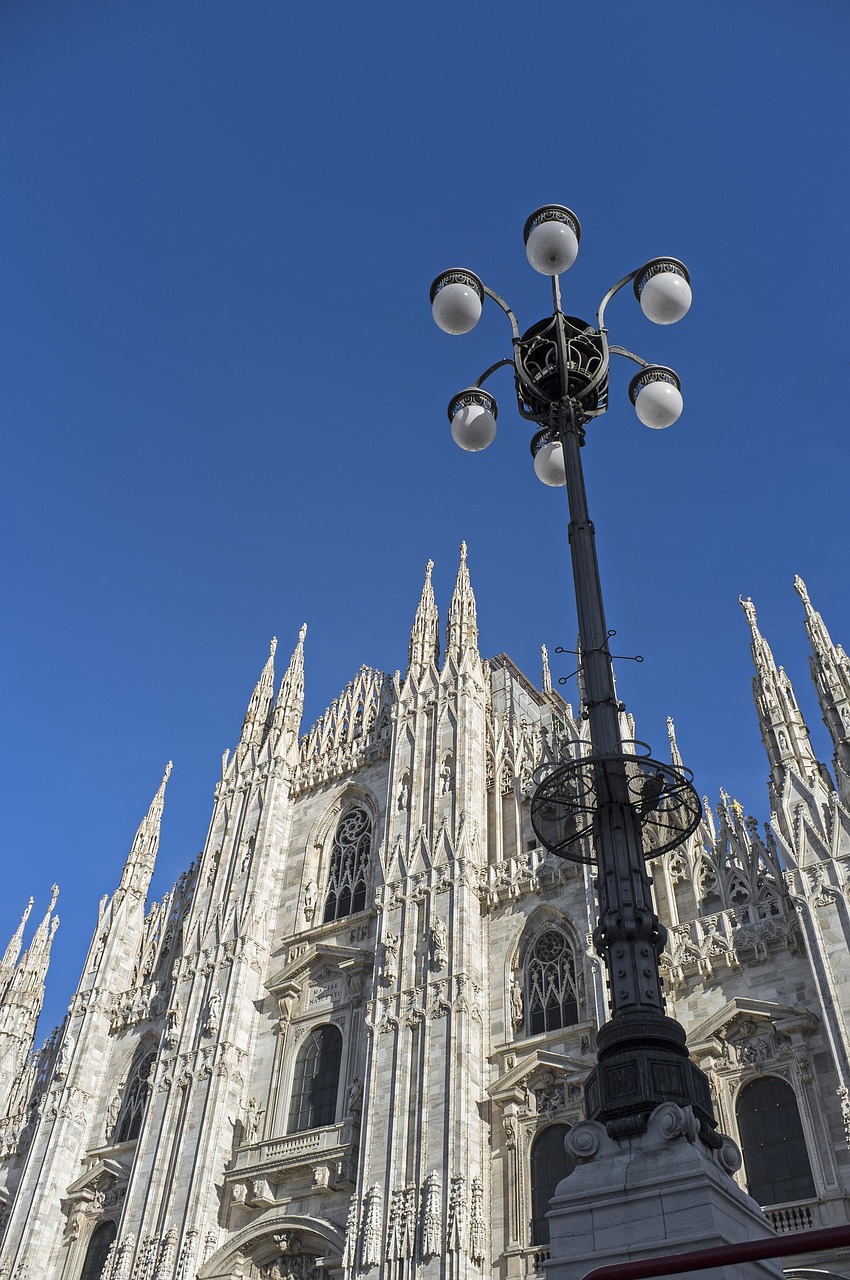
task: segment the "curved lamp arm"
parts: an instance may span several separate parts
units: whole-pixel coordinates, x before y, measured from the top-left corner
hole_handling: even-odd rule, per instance
[[[650,367],[650,363],[632,352],[620,346],[610,346],[608,349],[610,353],[619,355],[631,360],[640,366],[646,368]]]
[[[508,358],[504,358],[491,366],[479,377],[473,385],[475,387],[480,387],[484,381],[492,375],[495,371],[504,366],[512,366],[516,374],[516,370],[513,359]]]
[[[491,298],[501,308],[508,318],[511,324],[513,337],[514,340],[518,340],[520,336],[519,325],[513,312],[507,303],[502,297],[492,290],[482,281],[485,295]]]
[[[603,298],[597,311],[597,317],[598,327],[601,332],[604,328],[604,313],[608,303],[619,290],[629,283],[634,280],[642,268],[639,267],[623,278],[610,288]]]

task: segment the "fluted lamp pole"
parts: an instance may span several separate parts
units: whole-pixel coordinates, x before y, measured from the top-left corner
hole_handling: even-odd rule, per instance
[[[652,1110],[664,1101],[693,1106],[704,1142],[720,1147],[707,1078],[689,1059],[683,1027],[665,1014],[659,962],[667,934],[654,909],[646,861],[685,841],[698,825],[702,809],[689,772],[650,758],[648,747],[623,739],[598,567],[594,528],[588,512],[581,453],[588,425],[607,410],[610,355],[618,354],[639,366],[628,390],[639,420],[654,430],[672,425],[683,411],[680,384],[675,372],[609,343],[604,311],[612,297],[630,282],[645,315],[655,323],[670,324],[685,316],[692,298],[686,266],[674,258],[654,258],[616,283],[601,299],[595,326],[562,311],[560,277],[576,260],[581,232],[578,217],[564,205],[547,205],[535,211],[525,223],[524,236],[529,263],[552,280],[553,314],[521,333],[513,310],[474,273],[460,267],[441,273],[430,287],[435,322],[449,334],[467,333],[478,323],[486,297],[497,303],[511,323],[513,351],[451,400],[448,411],[453,438],[463,448],[475,452],[488,446],[496,435],[497,404],[482,384],[501,366],[512,367],[519,414],[538,427],[531,440],[535,471],[544,484],[566,486],[570,512],[569,535],[591,752],[537,767],[531,821],[542,844],[560,857],[593,864],[599,911],[593,942],[606,967],[611,1017],[597,1033],[597,1064],[585,1087],[586,1116],[605,1123],[613,1137],[641,1133]]]

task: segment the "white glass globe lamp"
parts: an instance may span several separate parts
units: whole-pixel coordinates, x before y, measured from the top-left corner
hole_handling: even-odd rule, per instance
[[[473,387],[459,393],[449,402],[448,411],[452,436],[456,443],[463,449],[470,452],[477,452],[487,448],[492,442],[497,431],[496,421],[498,409],[495,399],[486,391]]]
[[[562,446],[559,440],[551,436],[546,429],[535,435],[531,442],[531,450],[534,460],[534,469],[538,479],[544,484],[550,487],[560,487],[566,484],[565,464]]]
[[[675,323],[685,316],[691,305],[692,299],[689,273],[683,263],[673,258],[660,258],[649,261],[637,274],[634,283],[634,291],[644,313],[652,322],[665,325]]]
[[[547,276],[555,276],[569,269],[577,257],[581,228],[577,216],[564,205],[548,205],[540,208],[530,215],[524,227],[524,239],[528,260],[534,269]]]
[[[457,268],[442,272],[431,285],[430,294],[433,318],[437,324],[444,332],[454,335],[464,334],[472,330],[480,319],[485,295],[482,281],[472,272],[465,269]]]
[[[650,429],[664,429],[674,424],[682,413],[683,403],[678,376],[671,369],[661,366],[647,366],[630,383],[629,394],[639,420]]]

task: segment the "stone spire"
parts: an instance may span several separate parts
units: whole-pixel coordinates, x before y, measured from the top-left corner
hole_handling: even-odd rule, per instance
[[[472,590],[467,563],[467,545],[463,541],[460,546],[460,563],[448,615],[446,647],[446,658],[453,658],[455,662],[459,663],[464,653],[470,650],[477,654],[478,634],[475,597]]]
[[[421,596],[410,635],[409,648],[408,672],[438,663],[439,658],[439,620],[431,578],[434,563],[430,559],[426,565],[426,574]]]
[[[153,871],[159,843],[161,822],[164,805],[165,789],[173,767],[170,760],[167,765],[160,785],[151,802],[149,809],[138,829],[125,864],[119,888],[133,892],[145,898]]]
[[[684,766],[676,738],[675,727],[672,717],[668,716],[666,722],[669,743],[671,762],[675,768],[680,769]]]
[[[20,923],[11,938],[0,965],[0,995],[7,984],[8,979],[16,966],[20,955],[24,931],[32,909],[34,899],[30,897],[21,919]]]
[[[272,720],[272,739],[277,755],[290,755],[293,745],[297,752],[297,746],[304,701],[304,643],[308,625],[304,623],[300,629],[297,643],[281,683],[274,708]]]
[[[0,1089],[5,1097],[24,1066],[32,1049],[37,1025],[43,1002],[45,981],[50,959],[52,944],[59,922],[58,917],[52,915],[59,892],[58,886],[54,885],[49,906],[28,947],[17,966],[0,999]]]
[[[795,576],[794,587],[805,608],[805,625],[812,651],[809,664],[825,724],[833,743],[835,773],[839,791],[845,803],[850,803],[850,662],[842,647],[834,644],[821,616],[813,607],[805,584],[799,576]]]
[[[547,647],[544,643],[541,647],[542,673],[542,693],[547,694],[552,694],[552,683],[548,657],[548,651]]]
[[[763,742],[766,749],[771,770],[771,778],[777,794],[781,794],[786,770],[791,770],[808,782],[813,774],[820,775],[821,767],[814,754],[806,727],[790,681],[782,667],[777,667],[769,645],[758,629],[755,607],[752,600],[738,597],[751,629],[751,651],[756,672],[753,682],[753,693]]]
[[[241,732],[239,746],[245,747],[252,744],[258,747],[262,744],[268,725],[268,719],[274,693],[274,660],[277,644],[277,637],[271,637],[269,656],[263,668],[248,705]]]

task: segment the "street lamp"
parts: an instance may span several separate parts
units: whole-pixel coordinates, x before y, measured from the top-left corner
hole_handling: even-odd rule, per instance
[[[678,375],[609,342],[604,312],[612,297],[630,282],[644,314],[656,324],[672,324],[686,314],[692,298],[686,266],[673,257],[654,258],[616,283],[601,299],[595,326],[562,311],[560,276],[576,259],[582,230],[577,216],[564,205],[546,205],[529,216],[524,229],[526,252],[533,269],[552,278],[553,314],[521,333],[513,310],[473,272],[460,267],[441,273],[430,287],[435,322],[449,334],[467,333],[478,323],[486,297],[497,303],[511,323],[513,354],[489,367],[476,383],[454,396],[447,408],[454,440],[465,450],[485,449],[496,435],[497,401],[481,386],[499,367],[512,367],[519,414],[537,427],[530,444],[536,474],[545,485],[566,486],[570,515],[569,534],[590,745],[589,753],[542,764],[535,770],[531,822],[541,843],[558,856],[594,865],[599,914],[593,942],[606,967],[611,1018],[597,1033],[597,1064],[585,1087],[586,1116],[605,1123],[613,1137],[641,1133],[651,1112],[663,1101],[692,1106],[706,1144],[720,1148],[707,1077],[689,1059],[683,1027],[665,1014],[659,963],[667,934],[654,909],[646,861],[684,842],[699,824],[702,808],[689,771],[650,758],[648,747],[623,739],[599,576],[593,525],[589,517],[580,453],[587,425],[607,410],[610,355],[620,355],[640,366],[628,389],[639,420],[653,430],[673,425],[683,409]]]

